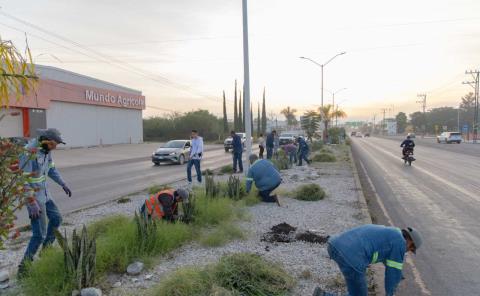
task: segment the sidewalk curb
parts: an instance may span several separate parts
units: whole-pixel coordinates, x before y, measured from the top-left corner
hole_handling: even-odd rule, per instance
[[[373,224],[372,220],[365,197],[363,193],[363,189],[360,181],[358,169],[355,162],[352,151],[352,148],[350,144],[349,149],[349,154],[351,161],[352,170],[354,178],[355,186],[356,188],[361,189],[356,191],[358,194],[358,199],[362,214],[363,218],[363,222],[366,224]],[[372,265],[369,269],[373,272],[373,276],[375,291],[375,295],[380,296],[384,296],[385,294],[383,288],[383,272],[379,265]]]

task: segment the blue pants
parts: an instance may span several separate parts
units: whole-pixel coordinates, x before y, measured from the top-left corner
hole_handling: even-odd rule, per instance
[[[289,155],[289,160],[291,166],[293,163],[297,163],[297,155],[296,151],[292,151],[294,152],[290,152]]]
[[[365,271],[361,272],[358,271],[349,265],[342,255],[336,251],[334,247],[328,244],[328,251],[330,258],[336,262],[345,279],[347,286],[349,296],[368,296],[368,291]],[[325,293],[324,296],[333,296],[338,295],[331,293]]]
[[[195,166],[197,177],[198,182],[201,183],[202,181],[202,176],[200,164],[201,160],[199,159],[190,159],[187,165],[187,178],[188,182],[192,182],[192,177],[191,170],[192,166]]]
[[[22,261],[28,260],[32,260],[41,244],[45,247],[53,243],[55,239],[54,230],[58,228],[62,222],[62,218],[60,213],[58,209],[53,200],[49,200],[44,204],[39,203],[41,211],[40,217],[34,219],[30,219],[31,223],[32,236],[27,247],[24,257]],[[47,217],[48,219],[48,225],[47,222]]]
[[[271,192],[275,190],[281,183],[278,183],[278,184],[271,188],[266,190],[260,191],[259,190],[259,194],[263,202],[276,202],[276,199],[272,196],[270,196]]]
[[[233,171],[236,172],[237,172],[237,162],[240,171],[243,171],[242,153],[242,151],[238,152],[233,152]]]
[[[273,147],[268,147],[266,148],[267,152],[267,159],[271,159],[273,155]]]
[[[302,160],[304,160],[308,163],[309,163],[308,156],[307,158],[308,154],[308,151],[300,151],[299,160],[299,161],[298,165],[301,166],[302,164]]]

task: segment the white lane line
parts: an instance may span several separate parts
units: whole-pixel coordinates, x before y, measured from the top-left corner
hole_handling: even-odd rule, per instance
[[[421,276],[419,271],[416,267],[411,257],[407,255],[405,261],[410,267],[412,271],[414,278],[415,283],[419,286],[421,291],[423,295],[432,295],[426,286],[426,285]],[[382,200],[378,194],[376,188],[373,183],[367,172],[366,168],[361,160],[359,160],[360,165],[373,192],[378,203],[384,214],[386,218],[388,223],[393,226],[394,224],[391,218],[386,209]]]

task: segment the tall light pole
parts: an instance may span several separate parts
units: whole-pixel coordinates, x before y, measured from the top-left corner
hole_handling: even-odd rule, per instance
[[[249,69],[249,60],[248,25],[248,15],[247,0],[242,0],[243,16],[243,40],[244,62],[244,102],[245,106],[249,106],[244,110],[245,118],[246,144],[247,156],[246,169],[247,173],[250,165],[248,158],[252,152],[251,129],[251,118],[252,114],[250,112],[250,92]]]
[[[322,64],[319,63],[307,57],[299,57],[302,59],[308,60],[315,64],[321,68],[321,106],[323,107],[324,88],[324,67],[334,59],[339,56],[342,55],[346,54],[346,52],[340,52],[331,58],[326,62]]]
[[[348,89],[346,88],[342,88],[334,92],[332,92],[332,106],[335,107],[335,94],[336,94],[342,91]]]

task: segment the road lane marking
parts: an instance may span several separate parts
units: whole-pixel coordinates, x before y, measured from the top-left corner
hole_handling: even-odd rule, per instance
[[[361,166],[363,171],[376,199],[386,218],[388,223],[393,226],[394,226],[393,220],[388,213],[382,200],[378,194],[376,188],[373,183],[373,182],[369,176],[363,162],[359,159],[360,166]],[[419,271],[416,267],[411,257],[406,255],[405,259],[406,263],[410,266],[413,274],[415,283],[418,285],[423,295],[432,295],[426,286],[426,285],[421,276]]]

